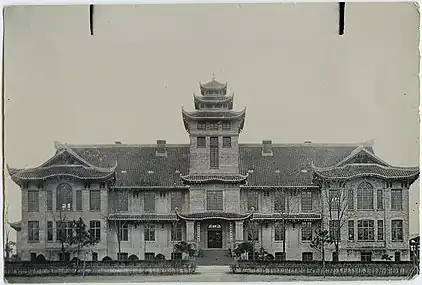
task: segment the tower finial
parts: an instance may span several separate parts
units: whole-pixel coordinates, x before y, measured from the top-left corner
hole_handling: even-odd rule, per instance
[[[215,73],[213,71],[212,80],[215,80]]]

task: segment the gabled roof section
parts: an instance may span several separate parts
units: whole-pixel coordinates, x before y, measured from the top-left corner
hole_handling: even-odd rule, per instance
[[[70,149],[65,146],[64,148],[58,149],[57,150],[53,157],[52,157],[41,165],[39,166],[42,167],[47,167],[55,165],[82,165],[87,167],[91,167],[95,168],[96,166],[93,165],[86,161]]]
[[[227,83],[224,84],[219,82],[215,80],[215,77],[213,76],[212,80],[206,83],[200,83],[200,88],[202,96],[203,95],[207,95],[207,92],[216,92],[216,95],[226,95],[227,89]]]
[[[371,152],[366,148],[362,145],[363,146],[359,146],[355,149],[346,157],[341,161],[334,166],[335,167],[339,167],[343,166],[347,164],[359,163],[363,163],[376,164],[388,167],[392,166],[387,163],[378,157],[372,152]]]

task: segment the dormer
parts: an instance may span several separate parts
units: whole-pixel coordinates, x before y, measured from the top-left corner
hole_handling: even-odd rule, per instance
[[[156,152],[156,156],[167,156],[166,147],[166,140],[157,140]]]
[[[272,145],[272,141],[270,140],[263,140],[262,143],[262,156],[273,156]]]

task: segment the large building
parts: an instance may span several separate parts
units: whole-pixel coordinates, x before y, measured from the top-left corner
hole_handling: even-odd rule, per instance
[[[277,259],[298,260],[320,260],[320,253],[309,246],[318,229],[327,229],[333,237],[339,237],[337,255],[334,244],[328,247],[327,260],[379,260],[386,254],[400,260],[409,260],[409,187],[419,176],[419,167],[402,168],[390,165],[376,156],[371,143],[355,144],[317,144],[310,142],[295,144],[276,144],[268,140],[255,144],[241,144],[238,137],[245,125],[246,110],[233,111],[233,95],[227,95],[227,85],[214,80],[200,85],[200,95],[194,95],[194,111],[182,110],[182,118],[190,143],[182,145],[166,144],[166,140],[158,140],[156,145],[128,145],[118,142],[108,145],[74,145],[55,143],[55,155],[38,167],[27,169],[7,168],[14,182],[20,186],[22,195],[22,221],[10,224],[18,233],[18,254],[22,260],[30,260],[41,254],[52,261],[60,258],[60,245],[57,228],[66,226],[66,222],[82,217],[99,243],[87,255],[94,260],[106,257],[125,259],[133,255],[143,260],[162,254],[168,259],[172,257],[174,243],[182,240],[194,244],[205,253],[226,251],[247,240],[254,241],[256,247],[263,247]]]

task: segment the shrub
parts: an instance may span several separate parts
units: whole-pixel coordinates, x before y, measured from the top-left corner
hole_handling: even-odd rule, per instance
[[[165,260],[166,259],[164,255],[160,253],[156,255],[154,259],[157,260]]]
[[[129,256],[128,260],[131,261],[136,261],[140,259],[135,255],[133,254]]]
[[[110,256],[106,256],[101,260],[107,262],[112,261],[112,258],[108,257]]]

